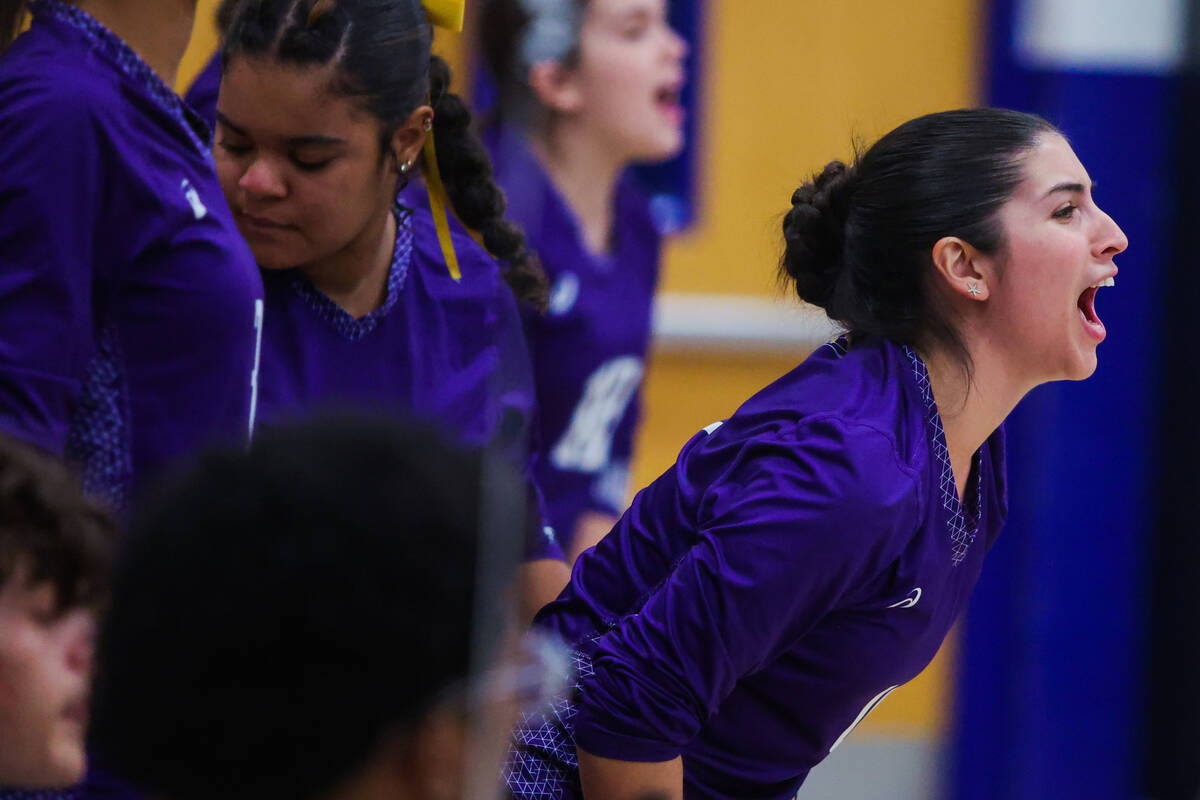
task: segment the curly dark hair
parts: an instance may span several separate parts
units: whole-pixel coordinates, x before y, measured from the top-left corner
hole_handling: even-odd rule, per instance
[[[76,477],[60,462],[26,444],[0,434],[0,587],[11,579],[19,566],[27,567],[27,580],[32,584],[51,582],[55,588],[59,612],[83,605],[98,605],[105,597],[117,530],[114,520],[103,506],[85,496]]]
[[[410,735],[450,689],[468,677],[473,664],[485,662],[505,623],[499,589],[481,577],[481,570],[496,570],[495,584],[510,578],[519,553],[523,499],[519,477],[489,457],[458,449],[431,428],[347,417],[280,426],[261,433],[250,448],[209,453],[134,522],[114,577],[112,599],[97,650],[91,734],[99,757],[137,786],[157,796],[183,800],[321,797],[365,764],[389,735]]]
[[[954,323],[932,289],[932,248],[940,238],[957,235],[986,255],[1003,250],[1006,242],[996,214],[1022,180],[1023,157],[1044,135],[1059,133],[1050,123],[1038,116],[1004,109],[976,108],[933,113],[904,123],[857,156],[850,165],[834,160],[795,191],[782,225],[785,246],[778,275],[802,299],[825,310],[830,318],[856,333],[878,335],[918,347],[938,342],[957,355],[969,374],[971,362]]]
[[[438,166],[455,213],[466,226],[480,233],[487,250],[504,265],[504,278],[520,300],[544,310],[549,284],[535,254],[526,247],[523,231],[504,217],[506,201],[494,178],[485,148],[470,126],[470,115],[461,99],[450,91],[451,71],[441,58],[431,55],[432,30],[417,0],[248,0],[235,7],[224,42],[223,64],[242,54],[270,57],[298,65],[326,65],[336,62],[340,69],[333,89],[343,95],[358,98],[380,124],[383,142],[428,98],[433,109]]]

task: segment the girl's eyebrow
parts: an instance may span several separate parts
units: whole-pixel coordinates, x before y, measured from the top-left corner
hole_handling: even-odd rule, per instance
[[[244,130],[232,122],[229,118],[219,111],[216,111],[216,120],[226,127],[230,129],[235,133],[239,135],[246,135]]]
[[[1057,192],[1065,191],[1073,193],[1082,194],[1090,188],[1095,188],[1094,182],[1090,187],[1085,187],[1084,184],[1076,182],[1064,182],[1055,185],[1044,195],[1047,197]]]
[[[320,135],[311,135],[307,136],[295,137],[288,140],[289,144],[293,146],[324,146],[345,144],[346,140],[339,138]]]
[[[294,147],[313,146],[328,146],[345,144],[346,140],[340,138],[321,135],[309,135],[292,138],[288,140],[289,145]],[[234,123],[226,116],[220,112],[216,112],[216,120],[239,136],[247,136],[246,132]]]

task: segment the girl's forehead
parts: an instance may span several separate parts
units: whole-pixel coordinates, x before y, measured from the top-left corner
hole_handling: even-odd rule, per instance
[[[594,18],[613,19],[644,13],[655,14],[664,11],[666,6],[665,0],[589,0],[587,7],[588,15]]]
[[[344,137],[361,127],[371,128],[373,119],[354,99],[339,94],[332,90],[334,76],[331,68],[315,68],[295,67],[264,59],[252,58],[248,59],[236,58],[231,61],[223,75],[218,103],[218,113],[234,126],[263,135],[278,135],[287,137],[325,135]]]
[[[1078,184],[1088,188],[1092,184],[1086,170],[1065,138],[1055,133],[1047,133],[1041,137],[1035,145],[1022,156],[1022,181],[1015,193],[1027,199],[1038,199],[1054,187],[1066,184]]]
[[[328,68],[293,66],[263,57],[235,57],[228,64],[222,76],[220,99],[230,99],[247,110],[270,107],[275,111],[284,108],[300,111],[309,108],[318,109],[336,100],[330,90],[332,74]]]

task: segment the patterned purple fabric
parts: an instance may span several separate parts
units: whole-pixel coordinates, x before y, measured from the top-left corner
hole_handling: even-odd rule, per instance
[[[113,508],[121,509],[127,506],[127,491],[132,481],[128,402],[128,385],[123,358],[119,349],[119,336],[114,326],[108,326],[97,336],[96,351],[89,363],[68,433],[64,453],[68,462],[79,465],[80,477],[84,490],[91,495],[103,499]]]
[[[1006,515],[1003,432],[996,431],[974,456],[965,509],[955,491],[942,428],[924,365],[914,352],[882,339],[833,342],[745,403],[729,420],[709,426],[686,444],[673,468],[639,493],[612,533],[577,563],[568,589],[540,613],[535,624],[556,633],[587,658],[574,692],[553,709],[528,717],[517,735],[506,774],[510,791],[518,798],[579,798],[574,748],[619,761],[665,761],[682,755],[686,798],[786,800],[794,795],[806,776],[892,690],[910,680],[929,663],[964,606]]]
[[[590,657],[575,650],[572,654],[573,681],[568,691],[545,708],[523,713],[509,749],[505,769],[506,784],[512,796],[518,800],[529,798],[551,798],[580,797],[578,765],[574,734],[577,711],[576,699],[587,681],[595,677]]]
[[[926,407],[929,411],[926,421],[932,432],[932,446],[934,458],[940,469],[938,484],[941,493],[943,510],[948,514],[947,525],[953,547],[952,562],[956,565],[963,561],[978,532],[978,510],[982,507],[981,484],[976,482],[977,495],[975,499],[974,514],[968,518],[968,513],[959,500],[941,419],[934,402],[928,372],[923,363],[911,349],[906,348],[905,352],[913,366],[914,377]]]
[[[360,318],[355,318],[321,292],[302,274],[291,272],[291,287],[315,315],[323,320],[348,341],[357,342],[375,330],[389,315],[399,299],[412,258],[413,242],[412,222],[409,210],[398,206],[392,210],[397,222],[397,234],[385,287],[385,299],[382,305]]]

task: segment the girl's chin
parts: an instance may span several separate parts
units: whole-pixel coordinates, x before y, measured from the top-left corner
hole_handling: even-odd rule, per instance
[[[652,163],[666,161],[678,155],[683,150],[683,138],[681,134],[676,136],[666,136],[658,137],[655,141],[645,143],[631,160],[638,162],[648,162]]]
[[[256,262],[260,269],[271,271],[282,271],[298,267],[302,262],[292,254],[281,252],[273,248],[251,248]]]
[[[297,265],[291,264],[274,262],[259,260],[257,262],[260,269],[271,271],[282,271],[293,268]]]
[[[1075,362],[1066,372],[1062,379],[1072,381],[1081,381],[1090,378],[1098,368],[1099,364],[1097,348],[1093,346],[1079,354]]]

